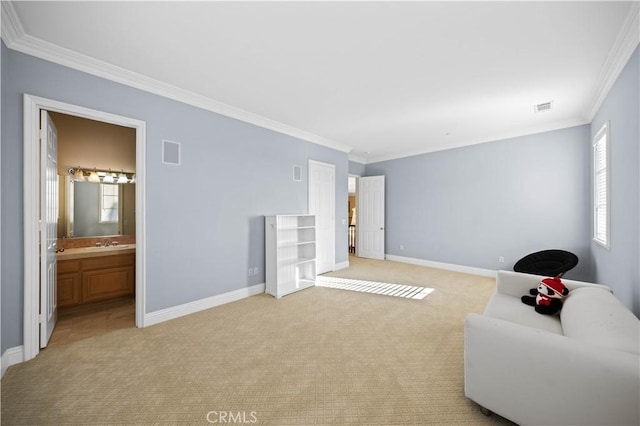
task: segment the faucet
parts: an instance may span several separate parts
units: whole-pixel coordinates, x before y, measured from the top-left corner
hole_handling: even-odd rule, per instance
[[[105,247],[109,247],[111,244],[107,239],[105,242]]]

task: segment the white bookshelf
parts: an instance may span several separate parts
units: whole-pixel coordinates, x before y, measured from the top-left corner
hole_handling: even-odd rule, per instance
[[[315,285],[316,275],[316,238],[315,215],[276,215],[274,216],[265,216],[265,251],[266,293],[278,298],[286,295]]]

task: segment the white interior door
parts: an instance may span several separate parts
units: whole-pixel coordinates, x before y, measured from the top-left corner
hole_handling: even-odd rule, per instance
[[[374,176],[372,177],[359,177],[357,183],[357,217],[356,221],[357,239],[356,249],[358,257],[378,259],[384,259],[385,239],[385,180],[384,176]]]
[[[40,153],[41,162],[40,173],[40,192],[41,196],[40,213],[40,348],[47,346],[57,320],[57,265],[56,260],[57,238],[58,204],[57,146],[57,129],[46,111],[41,110]]]
[[[334,270],[335,265],[335,166],[330,164],[323,163],[309,160],[309,178],[308,182],[309,186],[308,197],[308,213],[316,216],[316,269],[317,275]]]

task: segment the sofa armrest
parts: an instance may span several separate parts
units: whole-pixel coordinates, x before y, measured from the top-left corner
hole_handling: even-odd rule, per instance
[[[465,395],[479,404],[521,425],[531,424],[560,425],[578,424],[583,425],[621,425],[640,424],[640,413],[638,403],[640,396],[640,358],[636,355],[597,347],[576,341],[564,336],[490,317],[477,314],[468,314],[465,323]]]
[[[496,285],[496,292],[519,298],[523,295],[528,295],[530,289],[536,288],[544,277],[537,275],[516,272],[510,271],[500,270],[497,272]],[[591,287],[602,288],[610,292],[612,290],[608,287],[603,285],[581,281],[562,279],[562,281],[569,290],[571,290],[582,287]]]

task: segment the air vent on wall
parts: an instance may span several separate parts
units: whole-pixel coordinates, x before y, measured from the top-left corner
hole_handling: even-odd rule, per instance
[[[164,164],[177,165],[181,165],[181,147],[180,143],[166,140],[162,140],[162,161]]]
[[[551,110],[553,101],[549,101],[549,102],[542,103],[540,104],[536,104],[534,107],[534,111],[537,113],[541,112],[545,112]]]
[[[302,173],[301,166],[295,165],[293,167],[293,180],[299,182],[303,181],[302,180]]]

